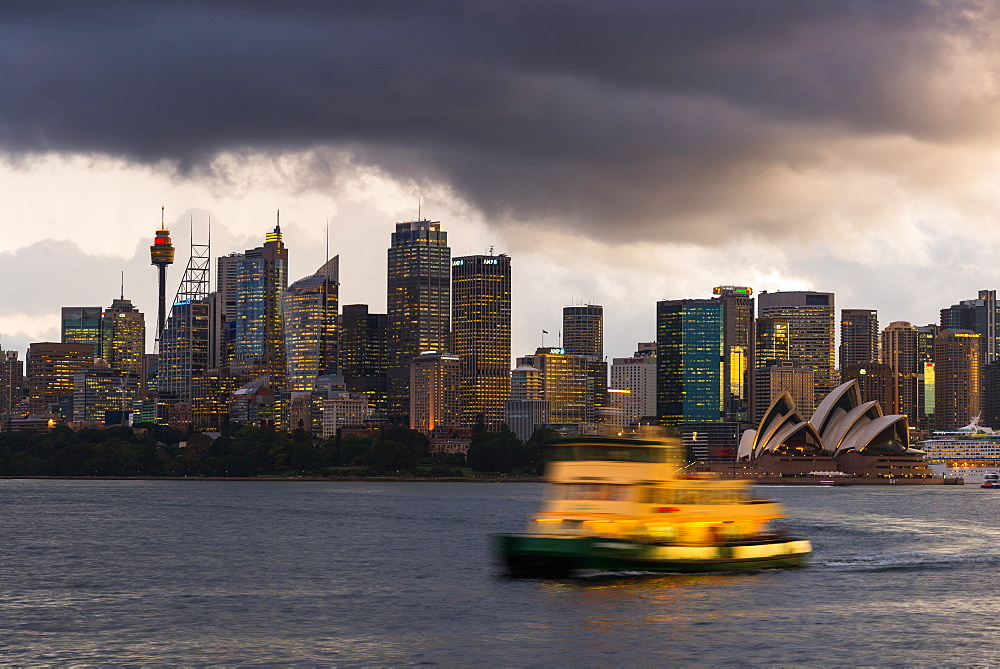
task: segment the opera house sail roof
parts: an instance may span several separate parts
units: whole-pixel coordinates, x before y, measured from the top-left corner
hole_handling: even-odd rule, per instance
[[[901,414],[884,415],[878,402],[862,402],[861,393],[856,380],[852,380],[837,387],[823,399],[809,421],[805,421],[798,412],[790,393],[784,392],[774,399],[761,420],[757,430],[748,430],[743,434],[738,448],[737,459],[751,460],[765,453],[781,455],[810,454],[822,454],[834,457],[844,453],[853,452],[875,455],[916,452],[908,447],[908,428],[906,416]]]

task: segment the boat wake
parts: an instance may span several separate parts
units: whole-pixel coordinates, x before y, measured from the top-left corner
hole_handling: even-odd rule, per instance
[[[980,565],[987,566],[1000,565],[1000,555],[979,554],[967,555],[911,552],[868,556],[834,556],[826,558],[815,556],[811,566],[815,568],[831,568],[846,571],[864,571],[871,572],[935,570],[940,569],[953,569],[960,566],[973,566]]]

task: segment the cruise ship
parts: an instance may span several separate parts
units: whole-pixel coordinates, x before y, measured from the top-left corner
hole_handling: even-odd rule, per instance
[[[1000,473],[1000,432],[980,426],[978,417],[967,426],[951,431],[934,431],[932,438],[918,442],[913,446],[924,452],[929,468],[937,475],[942,475],[946,478],[962,478],[967,484],[982,484],[986,474]]]

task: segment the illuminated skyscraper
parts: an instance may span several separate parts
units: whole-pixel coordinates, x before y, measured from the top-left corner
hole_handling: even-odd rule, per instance
[[[835,367],[835,313],[834,294],[808,291],[782,292],[769,293],[765,291],[758,294],[759,316],[787,318],[789,323],[789,359],[800,367],[813,371],[816,405],[838,385],[838,377]]]
[[[608,366],[603,354],[603,305],[566,305],[563,310],[563,348],[569,355],[584,355],[587,360],[587,377],[586,422],[596,422],[599,407],[607,407],[609,403],[607,390],[608,376]]]
[[[24,397],[25,385],[23,361],[18,360],[18,352],[14,350],[4,351],[0,348],[0,420],[11,417],[13,410]],[[0,431],[5,430],[7,426],[5,422],[0,424]]]
[[[92,345],[88,344],[43,342],[30,344],[28,349],[27,367],[28,407],[30,413],[45,413],[57,410],[59,403],[72,395],[74,390],[74,376],[77,372],[92,366],[94,362]]]
[[[531,367],[539,371],[542,386],[540,399],[549,403],[549,416],[552,423],[577,424],[587,422],[587,356],[567,354],[562,348],[543,347],[536,349],[535,354],[516,359],[518,368]]]
[[[879,331],[877,311],[864,309],[841,309],[841,319],[839,365],[841,369],[852,364],[863,364],[879,361]]]
[[[228,368],[234,359],[237,315],[239,267],[245,254],[231,253],[231,254],[217,258],[214,320],[212,330],[212,356],[210,362],[212,367]]]
[[[437,221],[421,220],[396,224],[388,251],[387,278],[388,342],[389,363],[388,374],[388,414],[393,421],[403,425],[410,420],[409,397],[410,363],[413,358],[423,353],[433,351],[441,353],[450,351],[451,259],[446,233]]]
[[[93,359],[102,358],[106,355],[105,351],[109,347],[112,334],[112,322],[105,320],[103,311],[101,307],[63,307],[61,311],[61,343],[68,343],[87,344],[93,347]]]
[[[936,379],[935,394],[934,430],[953,430],[967,425],[980,411],[980,335],[968,330],[944,329],[935,338],[935,375]]]
[[[140,379],[145,351],[145,330],[144,315],[127,299],[121,298],[113,300],[112,305],[105,311],[105,320],[110,323],[110,340],[103,356],[111,369],[134,373]]]
[[[192,396],[192,379],[208,370],[209,352],[209,334],[210,306],[209,302],[211,255],[209,244],[194,244],[192,233],[190,257],[160,339],[158,363],[157,391],[163,404],[190,403]]]
[[[724,376],[726,387],[724,411],[726,420],[747,420],[749,411],[750,387],[750,371],[753,365],[755,337],[754,326],[754,302],[752,289],[745,286],[717,286],[712,290],[724,306]]]
[[[171,242],[169,231],[165,227],[164,214],[165,208],[161,206],[161,225],[155,236],[154,243],[150,248],[151,264],[158,266],[158,306],[156,330],[156,339],[158,342],[165,323],[166,313],[166,267],[174,262],[174,248]]]
[[[722,420],[724,403],[724,306],[719,299],[703,300],[665,300],[657,303],[657,416],[662,425],[673,425],[684,422],[710,422]]]
[[[105,366],[79,370],[74,376],[73,405],[73,421],[108,422],[108,413],[112,412],[124,415],[132,411],[134,403],[138,395],[138,374],[110,369]]]
[[[287,366],[281,296],[288,283],[287,271],[288,252],[283,243],[279,224],[268,234],[263,246],[246,251],[238,264],[234,370],[245,378],[267,374],[272,388],[282,388],[286,385]]]
[[[338,373],[338,293],[339,287],[338,274],[339,256],[331,260],[313,274],[295,282],[283,292],[283,310],[285,342],[288,365],[288,389],[292,391],[312,391],[317,377]]]
[[[490,430],[499,429],[504,420],[504,405],[510,394],[511,310],[511,277],[510,258],[503,254],[497,256],[476,255],[457,258],[452,261],[452,342],[452,351],[461,361],[461,399],[462,423],[467,426],[475,425],[481,419]]]
[[[995,290],[979,290],[977,299],[962,301],[958,304],[940,311],[940,329],[962,329],[980,334],[980,344],[981,366],[997,360],[1000,351],[1000,332],[997,327],[998,315],[998,307]]]
[[[935,409],[935,388],[936,384],[934,356],[934,344],[936,337],[940,330],[940,325],[931,324],[917,327],[918,387],[918,416],[917,425],[923,431],[929,432],[933,430],[933,417]]]

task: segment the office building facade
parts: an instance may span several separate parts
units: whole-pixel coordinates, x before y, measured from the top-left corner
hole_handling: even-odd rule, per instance
[[[518,368],[529,367],[538,370],[541,383],[541,399],[549,402],[549,415],[552,423],[567,424],[578,424],[587,422],[588,412],[587,404],[588,390],[588,369],[586,356],[567,354],[564,349],[552,347],[539,347],[533,355],[525,356],[517,359]],[[526,380],[530,377],[529,373],[524,376]]]
[[[934,430],[952,430],[968,425],[980,412],[981,369],[980,334],[968,330],[943,329],[935,338],[935,393]]]
[[[293,392],[312,392],[317,377],[339,373],[338,266],[334,259],[327,263],[314,274],[300,279],[283,291],[282,306],[287,364],[288,388]]]
[[[769,293],[764,291],[757,296],[759,316],[785,318],[789,324],[789,360],[813,372],[815,388],[814,406],[816,405],[838,385],[839,377],[836,371],[835,338],[835,301],[833,293],[802,291]]]
[[[287,383],[287,360],[285,344],[282,295],[288,284],[288,251],[283,243],[280,225],[276,225],[273,231],[267,234],[263,246],[247,250],[238,261],[236,316],[233,368],[243,379],[258,375],[267,375],[272,388],[284,388]]]
[[[879,361],[879,329],[877,311],[864,309],[841,309],[841,316],[839,364],[841,369],[852,364],[862,364]]]
[[[382,414],[386,412],[387,393],[388,341],[388,322],[386,314],[370,313],[367,304],[346,305],[342,308],[341,325],[341,345],[340,349],[341,365],[347,391],[363,394],[368,397],[369,406],[376,412]]]
[[[504,423],[504,406],[510,395],[511,315],[511,271],[510,258],[502,253],[498,256],[480,255],[459,257],[452,260],[452,351],[461,361],[460,395],[462,408],[462,424],[470,427],[481,421],[491,430],[497,430]]]
[[[413,358],[410,369],[410,428],[429,434],[438,428],[456,427],[461,424],[460,393],[461,363],[459,357],[443,353],[426,353]]]
[[[708,422],[721,421],[724,414],[724,306],[720,300],[665,300],[657,303],[657,416],[662,425],[675,425],[685,422]]]

